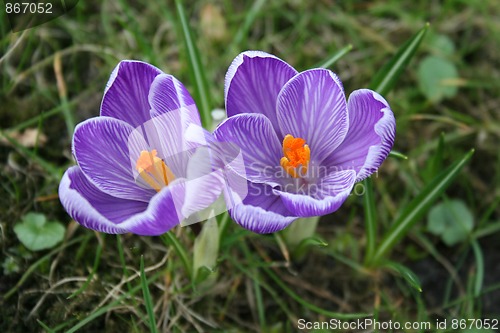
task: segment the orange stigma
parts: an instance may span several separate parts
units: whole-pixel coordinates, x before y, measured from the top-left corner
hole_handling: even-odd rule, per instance
[[[152,151],[141,151],[140,155],[136,163],[136,168],[139,174],[144,181],[150,186],[158,192],[164,187],[168,185],[172,181],[176,178],[175,177],[170,169],[164,162],[164,161],[157,156],[157,150],[153,149]]]
[[[307,172],[308,165],[310,160],[310,151],[309,146],[305,144],[305,140],[301,138],[295,138],[289,134],[284,137],[283,143],[283,151],[284,157],[281,157],[280,164],[287,173],[294,178],[298,178],[305,175]]]

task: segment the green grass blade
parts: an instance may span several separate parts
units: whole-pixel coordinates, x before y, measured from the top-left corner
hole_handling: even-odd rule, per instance
[[[392,150],[391,152],[390,150],[389,157],[391,157],[403,160],[408,160],[408,157],[400,152],[399,152]]]
[[[155,333],[159,333],[156,326],[156,322],[154,314],[154,305],[153,305],[149,289],[148,283],[144,269],[144,258],[141,254],[140,263],[140,271],[141,283],[144,299],[149,321],[150,332]]]
[[[444,133],[441,133],[438,143],[438,146],[435,154],[431,162],[431,173],[432,175],[436,175],[438,174],[438,170],[441,170],[443,165],[444,155],[445,148]]]
[[[166,243],[165,244],[173,246],[176,252],[179,256],[186,270],[186,272],[189,277],[193,277],[192,270],[192,266],[187,253],[182,245],[177,238],[173,232],[174,231],[169,231],[161,236],[162,240]]]
[[[443,169],[444,154],[445,148],[444,133],[441,133],[436,150],[433,155],[429,160],[423,172],[423,177],[425,181],[429,181],[433,179],[439,172],[439,171]]]
[[[330,318],[334,318],[342,320],[348,320],[361,318],[365,318],[370,316],[370,314],[361,313],[357,313],[347,314],[329,311],[310,303],[305,300],[298,295],[284,283],[281,280],[270,268],[263,267],[263,269],[271,278],[283,291],[300,304],[306,308],[319,314],[322,314]]]
[[[237,32],[230,46],[229,50],[238,50],[240,47],[240,45],[245,38],[249,31],[258,14],[261,10],[263,6],[266,2],[266,0],[255,0],[252,6],[245,16],[245,19],[239,30]]]
[[[396,273],[407,281],[408,284],[415,289],[420,292],[422,292],[422,290],[420,282],[417,275],[411,270],[407,267],[401,264],[394,262],[390,261],[386,261],[382,266]]]
[[[314,67],[324,68],[328,68],[331,66],[348,53],[352,50],[353,46],[349,43],[348,45],[338,51],[331,56],[330,58],[316,66]]]
[[[358,263],[358,261],[354,260],[334,251],[330,249],[325,249],[325,253],[341,263],[349,267],[353,270],[362,274],[370,275],[370,271],[363,266]]]
[[[328,243],[324,241],[324,240],[318,237],[312,236],[313,237],[308,237],[301,240],[300,242],[293,251],[296,254],[300,257],[301,255],[306,253],[306,250],[310,247],[315,247],[313,246],[322,247],[327,247]]]
[[[47,333],[55,333],[55,331],[49,328],[46,324],[41,321],[42,320],[37,319],[38,324],[45,330],[46,330]]]
[[[428,30],[429,24],[426,24],[416,35],[409,40],[401,47],[393,58],[385,65],[381,69],[375,76],[370,84],[370,88],[378,92],[383,95],[390,91],[403,71],[411,60]],[[363,181],[366,188],[366,193],[364,197],[364,201],[365,221],[367,237],[367,244],[365,256],[365,265],[370,265],[375,254],[375,247],[377,228],[376,214],[373,190],[373,183],[369,178]],[[404,159],[406,156],[396,153],[392,153],[396,156]]]
[[[5,295],[4,293],[3,300],[6,300],[14,294],[19,288],[30,276],[38,267],[51,257],[61,252],[65,248],[82,241],[84,237],[78,237],[66,243],[64,243],[47,254],[39,259],[29,267],[19,280],[14,287],[10,289]]]
[[[478,242],[474,239],[471,243],[476,262],[476,273],[474,287],[474,296],[477,297],[481,295],[482,288],[484,279],[484,259],[483,252]]]
[[[201,121],[205,128],[210,128],[212,124],[210,95],[207,82],[198,50],[193,38],[193,35],[189,26],[185,12],[182,0],[175,0],[176,8],[184,39],[192,82],[194,85],[194,98],[197,104],[198,109],[200,113]]]
[[[330,318],[334,318],[342,320],[347,320],[360,318],[364,318],[370,316],[369,314],[360,313],[346,314],[329,311],[310,303],[299,296],[291,289],[269,268],[265,266],[260,267],[283,291],[300,304],[306,308],[319,314],[322,314]],[[248,270],[241,265],[239,261],[232,256],[226,257],[237,267],[248,276],[250,277],[270,293],[275,301],[282,307],[285,313],[290,314],[285,304],[281,304],[281,293],[277,292],[275,288],[262,281],[259,276],[252,272],[256,270]],[[247,258],[248,262],[256,262],[259,260],[254,260],[252,254],[245,243],[241,242],[239,245]]]
[[[72,138],[75,126],[75,121],[74,116],[68,102],[66,85],[63,73],[61,56],[60,52],[57,52],[54,59],[54,70],[56,78],[60,101],[67,130],[69,138]]]
[[[487,209],[485,209],[484,213],[482,213],[478,223],[477,224],[477,228],[476,232],[480,232],[482,230],[480,229],[491,227],[491,223],[488,222],[492,215],[496,210],[500,204],[500,195],[497,195],[493,202],[491,203]],[[500,172],[496,174],[500,175]]]
[[[18,141],[12,138],[8,135],[2,131],[0,131],[0,137],[4,137],[8,141],[20,152],[30,158],[37,163],[42,167],[52,176],[57,179],[61,179],[61,174],[60,170],[51,163],[47,161],[39,156],[34,152],[20,144]]]
[[[73,324],[76,321],[75,318],[71,318],[52,328],[51,328],[39,319],[37,319],[37,321],[47,332],[48,333],[55,333],[62,330],[68,326]]]
[[[500,222],[493,222],[495,223],[490,223],[486,226],[473,232],[472,237],[476,239],[487,236],[489,236],[495,233],[500,232]]]
[[[264,302],[260,285],[257,279],[253,280],[253,287],[255,295],[256,304],[259,321],[260,329],[264,332],[268,331],[266,321],[266,314]]]
[[[267,292],[286,315],[291,321],[296,318],[293,312],[288,309],[287,303],[282,299],[280,294],[271,286],[270,286],[264,281],[260,277],[260,275],[256,275],[252,269],[248,269],[238,260],[233,256],[228,256],[224,258],[229,260],[235,268],[239,270],[257,284],[267,291]]]
[[[137,20],[136,17],[137,14],[132,11],[130,4],[123,0],[119,0],[120,5],[125,14],[127,21],[122,23],[121,21],[122,29],[129,32],[134,37],[141,52],[146,55],[147,61],[152,62],[157,65],[158,64],[155,53],[152,48],[151,44],[143,33],[142,33]]]
[[[126,264],[125,256],[121,237],[123,236],[119,234],[116,235],[118,254],[119,254],[120,262],[122,266],[123,270],[123,275],[127,280],[129,276],[128,270]],[[133,289],[132,288],[130,281],[127,281],[126,284],[129,291]],[[132,303],[137,309],[137,306],[135,298],[132,298]]]
[[[373,180],[370,178],[368,178],[363,181],[365,188],[365,195],[363,196],[363,200],[365,217],[366,239],[365,264],[370,262],[375,253],[376,244],[377,228],[376,211],[374,195],[373,186]]]
[[[80,294],[84,291],[86,290],[97,270],[99,266],[103,247],[102,247],[101,243],[98,243],[98,245],[94,262],[92,270],[84,284],[76,291],[66,298],[70,299]]]
[[[64,111],[64,107],[73,107],[82,101],[88,98],[88,94],[82,94],[77,97],[66,103],[68,104],[64,105],[60,104],[52,109],[48,111],[44,112],[39,115],[33,117],[17,124],[5,130],[6,132],[13,131],[20,131],[30,126],[35,125],[39,123],[41,119],[45,120]]]
[[[372,261],[372,263],[379,263],[383,258],[408,231],[427,211],[434,202],[445,190],[453,181],[457,176],[465,164],[469,161],[475,151],[472,149],[461,159],[443,171],[429,184],[422,190],[416,198],[412,200],[393,224],[391,228],[387,231],[377,249]]]
[[[115,300],[106,306],[104,306],[92,313],[87,317],[79,322],[74,326],[65,333],[75,333],[81,328],[97,318],[107,313],[116,306],[120,304],[125,298],[130,298],[141,289],[142,285],[138,285],[131,290],[127,293],[125,293],[120,296]],[[149,284],[157,280],[160,276],[164,274],[164,272],[158,271],[150,278],[145,283]]]
[[[217,216],[217,221],[219,225],[219,238],[220,240],[224,239],[225,235],[226,235],[226,231],[229,225],[230,217],[229,218],[229,214],[227,211]]]
[[[414,55],[425,35],[429,27],[428,22],[422,29],[402,46],[390,61],[381,68],[374,77],[369,87],[382,95],[388,93],[395,84],[397,80]]]
[[[125,257],[124,253],[123,246],[121,238],[122,236],[119,234],[116,235],[118,253],[119,253],[120,262],[122,265],[123,270],[123,274],[127,279],[128,277],[128,271],[126,265]],[[129,284],[129,288],[130,290],[130,286]]]

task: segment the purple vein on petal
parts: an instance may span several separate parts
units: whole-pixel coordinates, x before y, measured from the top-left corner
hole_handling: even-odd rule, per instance
[[[276,103],[278,94],[287,81],[297,74],[296,70],[284,61],[272,55],[259,51],[248,51],[242,53],[235,58],[228,70],[225,80],[225,98],[226,108],[228,116],[244,113],[255,113],[262,114],[269,118],[278,135],[280,134],[276,114]]]
[[[287,134],[304,139],[311,150],[311,159],[320,163],[324,158],[332,153],[343,141],[348,129],[349,122],[345,97],[340,80],[331,71],[323,69],[312,69],[298,74],[284,86],[278,97],[278,121],[282,134]]]
[[[101,116],[107,116],[122,120],[135,127],[139,126],[150,119],[150,106],[148,102],[148,96],[151,85],[156,76],[163,72],[152,65],[139,61],[126,60],[119,63],[112,73],[106,87],[101,106]]]

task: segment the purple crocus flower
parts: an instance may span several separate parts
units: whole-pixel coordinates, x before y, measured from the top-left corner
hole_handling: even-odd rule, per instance
[[[240,170],[232,170],[248,180],[248,195],[230,210],[231,218],[244,227],[257,233],[269,233],[283,229],[298,217],[320,216],[336,211],[348,197],[355,183],[367,177],[378,169],[389,153],[393,145],[395,134],[395,118],[387,102],[376,92],[366,89],[354,90],[347,102],[341,81],[334,73],[326,69],[312,69],[299,73],[287,63],[272,55],[257,51],[248,51],[238,55],[229,68],[225,80],[225,97],[226,111],[229,118],[219,125],[214,134],[217,140],[235,143],[241,149],[245,165],[244,176]]]
[[[78,165],[69,168],[60,182],[59,194],[62,204],[71,217],[87,228],[113,234],[130,232],[141,235],[158,235],[166,232],[187,217],[185,212],[193,213],[195,207],[207,207],[220,193],[219,181],[213,177],[205,180],[205,190],[196,196],[185,196],[189,189],[200,188],[200,182],[188,182],[191,173],[198,177],[211,171],[210,163],[204,164],[192,157],[201,155],[195,151],[197,146],[185,140],[185,132],[189,126],[201,127],[199,115],[193,100],[189,93],[177,79],[146,63],[135,61],[121,61],[112,73],[104,93],[100,116],[85,121],[76,127],[73,139],[72,151]]]

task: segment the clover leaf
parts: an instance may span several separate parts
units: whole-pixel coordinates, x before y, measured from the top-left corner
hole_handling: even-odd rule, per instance
[[[462,241],[466,240],[473,228],[473,217],[470,211],[462,201],[458,200],[448,200],[434,206],[430,211],[428,215],[427,227],[428,231],[437,236],[440,236],[443,242],[448,246],[452,246]]]
[[[14,230],[18,238],[23,245],[30,250],[35,251],[51,248],[60,242],[61,242],[64,236],[65,230],[64,226],[58,222],[47,222],[46,218],[43,214],[33,213],[28,213],[22,218],[22,222],[15,225]]]
[[[421,92],[432,102],[436,103],[440,101],[444,98],[450,98],[455,96],[458,90],[457,85],[459,82],[458,72],[453,62],[436,56],[426,56],[420,63],[418,69],[418,81]]]

